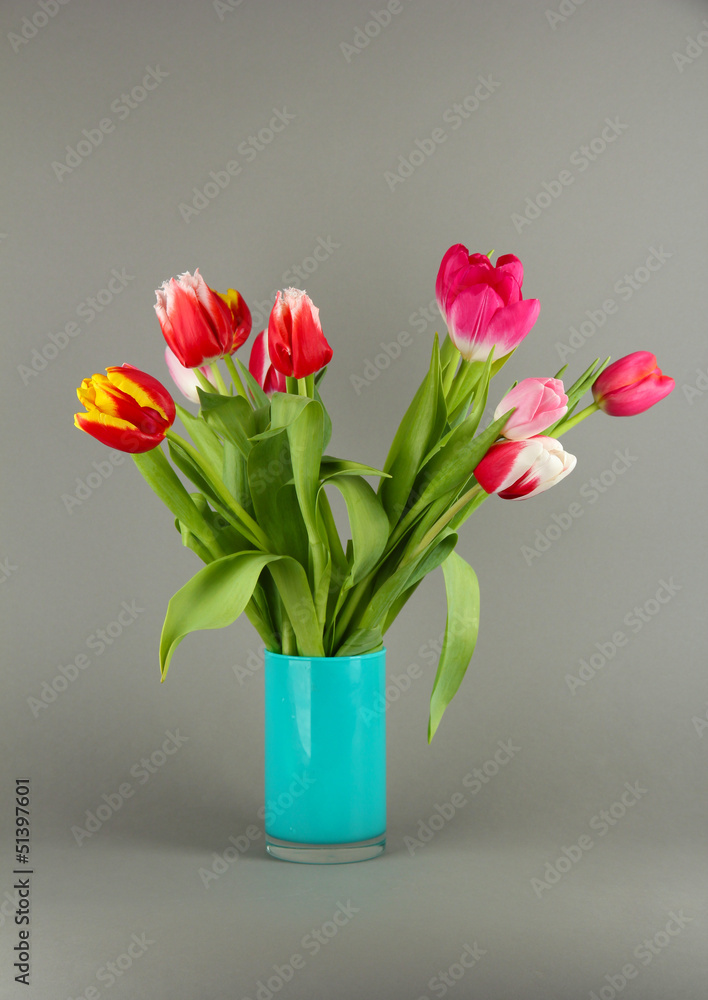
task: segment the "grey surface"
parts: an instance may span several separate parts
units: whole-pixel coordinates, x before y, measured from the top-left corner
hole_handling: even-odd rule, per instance
[[[405,1000],[444,995],[429,981],[457,961],[466,945],[486,952],[445,995],[489,1000],[612,997],[697,1000],[706,996],[706,822],[705,463],[708,357],[705,344],[706,95],[708,4],[589,0],[553,27],[544,2],[405,2],[383,31],[348,62],[342,48],[370,18],[371,4],[243,2],[220,18],[212,4],[70,0],[14,52],[10,37],[41,8],[28,0],[2,4],[3,199],[0,220],[3,290],[2,550],[3,671],[0,897],[12,887],[12,796],[15,776],[33,778],[32,986],[14,985],[11,966],[17,930],[6,916],[0,928],[1,995],[58,1000],[87,996],[242,1000],[298,952],[306,959],[277,997]],[[126,459],[70,513],[63,502],[109,453],[72,427],[75,387],[85,375],[127,361],[166,379],[152,290],[169,275],[198,266],[213,287],[237,286],[255,310],[321,239],[339,244],[306,282],[336,355],[325,382],[336,453],[377,464],[425,366],[434,328],[411,317],[432,300],[439,257],[451,243],[520,255],[526,269],[525,292],[543,303],[540,320],[495,388],[500,395],[514,377],[554,374],[571,331],[612,296],[619,309],[566,359],[577,374],[598,355],[653,349],[678,388],[660,407],[629,422],[597,416],[566,439],[579,467],[561,486],[525,504],[487,503],[467,525],[459,549],[475,565],[482,587],[482,630],[473,665],[431,748],[426,745],[427,705],[444,618],[443,579],[431,576],[387,637],[391,683],[414,663],[424,672],[389,708],[389,850],[380,860],[328,870],[267,860],[258,813],[262,800],[262,678],[258,670],[239,684],[232,667],[257,662],[258,640],[247,622],[185,640],[164,685],[158,684],[157,642],[167,600],[199,565],[179,544],[169,517]],[[61,182],[51,164],[108,115],[116,129]],[[135,794],[79,848],[71,830],[126,780]],[[187,223],[178,208],[235,156],[243,172]],[[384,175],[439,126],[448,139],[393,191]],[[91,663],[36,719],[28,702],[82,651]],[[357,394],[351,382],[401,330],[412,335],[400,358]],[[513,217],[565,168],[575,179],[530,225],[515,226]],[[36,377],[22,378],[18,369],[73,319],[81,330]],[[206,889],[198,872],[254,824],[252,846]],[[110,105],[139,83],[149,65],[170,74],[122,121]],[[91,323],[76,316],[81,303],[105,287],[113,267],[133,277]],[[567,679],[619,630],[628,640],[584,685],[571,691]],[[422,849],[405,840],[457,792],[467,801]],[[284,107],[294,118],[250,163],[236,150]],[[509,739],[520,750],[474,795],[463,781]],[[480,74],[500,85],[456,130],[443,114],[475,90]],[[349,902],[359,910],[315,956],[302,940]],[[585,835],[593,846],[547,891],[532,882]],[[583,171],[574,153],[601,133],[607,117],[628,127]],[[655,247],[672,255],[630,296],[614,290]],[[100,654],[86,642],[116,618],[123,601],[143,609]],[[97,974],[124,952],[133,934],[153,942],[111,986]],[[135,768],[177,730],[188,740],[143,784]],[[538,558],[524,550],[575,502],[583,512]],[[639,800],[604,835],[598,815],[620,799],[626,783],[642,788]],[[653,597],[664,580],[675,594],[639,627],[624,620]],[[588,485],[628,449],[627,467],[600,496]],[[654,937],[667,944],[644,965],[634,949]],[[664,931],[672,911],[687,921],[672,937]],[[639,972],[623,985],[619,974],[628,962]]]

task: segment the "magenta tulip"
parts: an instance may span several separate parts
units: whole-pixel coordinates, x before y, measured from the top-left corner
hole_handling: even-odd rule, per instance
[[[494,414],[495,420],[511,409],[516,407],[501,433],[509,440],[522,440],[541,434],[567,413],[568,407],[568,399],[561,380],[553,378],[540,378],[530,377],[521,381],[502,399]]]
[[[283,375],[298,378],[303,378],[318,371],[330,362],[333,352],[322,331],[319,318],[319,310],[304,291],[289,287],[284,292],[278,291],[268,324],[268,351],[273,367]]]
[[[501,498],[517,500],[528,498],[544,492],[567,476],[576,465],[576,457],[564,451],[557,439],[539,436],[523,441],[505,441],[494,444],[475,469],[475,476],[478,482],[487,493],[497,493]]]
[[[165,340],[181,365],[187,368],[196,368],[233,353],[248,337],[251,327],[250,311],[238,293],[231,290],[224,296],[210,288],[196,269],[194,276],[188,272],[164,282],[156,292],[157,301],[154,306]]]
[[[441,312],[446,321],[451,339],[465,360],[472,361],[485,361],[493,347],[497,361],[512,352],[530,331],[540,312],[540,302],[535,299],[522,299],[523,267],[520,259],[510,254],[499,257],[495,267],[486,255],[477,253],[469,255],[466,247],[458,244],[451,247],[443,257],[436,281],[436,297]]]
[[[665,397],[673,390],[675,383],[672,377],[663,375],[657,364],[655,355],[647,351],[639,351],[619,359],[610,365],[602,372],[593,385],[592,390],[596,404],[606,413],[613,416],[633,416],[646,410]]]
[[[286,377],[274,368],[268,352],[268,331],[264,330],[257,335],[252,345],[249,361],[249,370],[264,391],[269,395],[277,391],[286,392]]]

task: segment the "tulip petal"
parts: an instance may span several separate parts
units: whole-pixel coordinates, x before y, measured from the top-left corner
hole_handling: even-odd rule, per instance
[[[637,383],[614,390],[610,396],[600,402],[601,407],[609,416],[633,416],[646,411],[665,397],[674,389],[675,383],[674,379],[659,373],[655,373]]]
[[[157,410],[170,424],[174,421],[176,414],[174,401],[169,393],[162,384],[154,377],[128,364],[121,366],[114,366],[106,369],[111,383],[132,398],[141,406]]]
[[[495,315],[502,310],[503,303],[495,291],[486,284],[475,284],[462,290],[455,299],[449,311],[448,322],[451,338],[465,360],[486,360],[493,343],[486,335]]]
[[[197,404],[200,402],[197,389],[201,384],[196,374],[196,369],[190,369],[183,367],[168,345],[165,349],[165,361],[170,374],[180,392],[190,401]],[[204,376],[208,378],[211,373],[208,368],[202,366],[201,371]]]
[[[540,302],[535,299],[525,299],[497,311],[492,318],[486,332],[486,342],[496,344],[495,358],[499,359],[505,356],[515,349],[527,335],[537,320],[540,310]]]
[[[95,411],[87,414],[75,414],[75,426],[88,433],[107,446],[122,451],[135,454],[151,450],[161,443],[164,438],[164,434],[146,434],[139,430],[129,422],[100,412]]]

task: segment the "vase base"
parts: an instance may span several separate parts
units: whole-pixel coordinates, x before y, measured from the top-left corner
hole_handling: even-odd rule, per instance
[[[280,860],[310,864],[334,864],[358,862],[372,859],[384,853],[386,842],[386,833],[367,840],[341,844],[314,844],[285,841],[266,834],[266,849],[269,855]]]

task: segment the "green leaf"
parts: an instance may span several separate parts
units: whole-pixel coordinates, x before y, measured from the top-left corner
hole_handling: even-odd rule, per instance
[[[458,555],[452,551],[442,564],[447,596],[447,617],[444,641],[432,690],[431,699],[428,737],[429,743],[435,734],[445,710],[459,688],[475,649],[479,625],[479,586],[475,571]]]
[[[250,600],[263,568],[275,560],[279,560],[280,556],[251,552],[245,552],[226,556],[207,565],[173,596],[168,605],[160,643],[160,663],[163,681],[172,657],[178,645],[186,635],[198,630],[222,628],[232,624],[241,614]]]
[[[237,447],[246,460],[253,446],[249,439],[255,432],[255,424],[253,411],[248,402],[241,396],[226,396],[205,393],[198,388],[202,410],[203,417],[207,425],[223,435]]]
[[[350,577],[344,586],[345,591],[365,577],[377,564],[386,546],[389,533],[389,523],[380,501],[373,489],[363,478],[354,476],[342,476],[332,480],[328,484],[337,488],[345,500],[351,529],[353,554],[350,570]]]
[[[217,557],[220,553],[213,530],[202,515],[188,492],[168,461],[162,449],[158,447],[150,451],[133,455],[135,465],[151,488],[185,528],[195,536]]]
[[[369,652],[373,652],[382,647],[383,643],[382,632],[378,629],[358,629],[350,636],[336,652],[336,657],[362,655]]]
[[[366,475],[384,478],[391,478],[388,474],[372,467],[356,462],[335,458],[331,456],[323,455],[320,468],[320,479],[324,481],[339,476],[353,475],[366,476]]]
[[[308,560],[308,538],[294,485],[289,485],[293,477],[287,431],[281,430],[276,434],[258,442],[252,448],[247,465],[249,489],[257,522],[272,541],[275,551],[289,555],[306,565]]]
[[[442,384],[437,335],[434,341],[430,368],[401,422],[390,449],[384,468],[391,478],[382,480],[379,489],[379,495],[391,524],[396,524],[405,510],[416,477],[422,461],[443,432],[447,418],[447,414]]]
[[[306,573],[302,565],[292,558],[283,558],[270,564],[269,569],[272,576],[296,636],[299,655],[310,656],[324,656],[322,634]]]
[[[268,396],[254,377],[250,372],[243,364],[239,358],[235,358],[235,362],[247,388],[253,399],[256,407],[264,407],[269,406],[270,400]]]
[[[176,411],[189,434],[196,447],[208,461],[218,469],[220,469],[223,461],[223,451],[221,443],[215,433],[200,416],[196,416],[178,404],[176,404]]]

